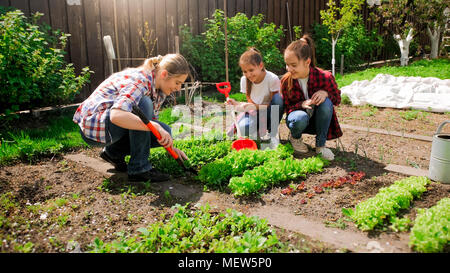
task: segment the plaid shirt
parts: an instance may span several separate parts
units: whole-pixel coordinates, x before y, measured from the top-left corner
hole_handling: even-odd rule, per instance
[[[160,108],[166,96],[161,92],[156,92],[154,84],[154,75],[141,68],[130,68],[123,71],[113,74],[96,88],[94,92],[79,106],[74,115],[73,121],[78,124],[86,137],[97,142],[106,143],[105,121],[108,116],[109,109],[120,109],[131,113],[133,104],[138,105],[143,95],[150,96],[153,102],[156,120]]]
[[[318,91],[323,90],[328,93],[328,97],[335,106],[339,105],[341,100],[340,91],[332,74],[328,72],[315,67],[311,67],[310,70],[308,82],[308,94],[310,99],[314,93]],[[298,81],[291,78],[289,72],[281,79],[281,91],[287,115],[288,114],[296,110],[306,110],[302,107],[302,103],[306,100],[301,87]],[[335,109],[333,107],[333,113],[332,118],[328,132],[327,140],[338,138],[343,135],[342,131],[339,125]],[[289,90],[289,81],[292,81],[293,86],[291,90]]]

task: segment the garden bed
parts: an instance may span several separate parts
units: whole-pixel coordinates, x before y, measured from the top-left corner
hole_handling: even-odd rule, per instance
[[[224,212],[229,208],[266,219],[285,246],[276,251],[289,252],[330,252],[343,251],[366,252],[409,252],[409,232],[396,232],[386,227],[367,232],[361,231],[342,214],[342,208],[353,208],[360,202],[376,195],[379,189],[407,176],[389,172],[384,169],[387,164],[396,164],[427,169],[431,150],[431,142],[344,129],[344,136],[338,141],[330,141],[326,144],[335,150],[336,159],[321,172],[285,182],[263,191],[260,196],[236,197],[228,191],[211,190],[205,191],[203,185],[191,177],[183,176],[162,184],[143,184],[138,186],[126,183],[126,176],[112,173],[106,174],[97,170],[95,166],[87,167],[81,163],[60,156],[44,159],[32,164],[22,163],[0,167],[0,192],[2,199],[1,252],[45,252],[90,251],[96,237],[106,243],[116,240],[125,234],[136,235],[140,228],[145,228],[159,221],[164,221],[174,214],[173,205],[191,203],[189,209],[195,210],[195,204],[209,204],[215,213]],[[449,118],[447,114],[428,114],[425,119],[418,118],[408,121],[395,120],[396,126],[387,127],[402,111],[393,109],[380,109],[366,119],[363,113],[369,109],[361,107],[341,106],[338,111],[341,122],[355,125],[409,132],[414,128],[417,134],[432,136],[439,123]],[[400,211],[414,221],[418,208],[431,208],[442,198],[450,196],[450,184],[431,183],[419,199],[413,201],[410,209]],[[324,183],[349,175],[350,172],[364,172],[365,176],[354,184],[347,183],[337,188],[325,188],[319,193],[315,190]],[[97,161],[100,149],[84,149],[72,152],[76,154],[82,153]],[[300,185],[303,181],[306,189],[283,195],[283,190],[290,186]],[[286,143],[287,132],[284,123],[280,132],[282,143]],[[311,152],[305,155],[293,154],[298,160],[315,155]],[[310,145],[314,143],[313,137],[305,136],[306,143]],[[352,115],[361,116],[361,119],[349,119]]]

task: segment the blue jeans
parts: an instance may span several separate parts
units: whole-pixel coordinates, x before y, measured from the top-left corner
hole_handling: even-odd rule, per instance
[[[272,98],[270,105],[267,110],[258,110],[256,115],[253,116],[247,113],[238,121],[238,125],[240,129],[241,134],[256,140],[257,133],[261,125],[263,129],[267,129],[269,132],[271,137],[275,137],[278,132],[278,128],[283,115],[284,107],[283,100],[278,92]],[[261,124],[261,121],[264,121],[267,116],[266,124]],[[270,129],[274,127],[274,130]]]
[[[130,159],[128,165],[128,174],[134,175],[146,172],[152,169],[151,163],[148,160],[150,152],[150,148],[161,147],[156,138],[150,131],[142,131],[125,129],[114,124],[110,120],[110,109],[108,109],[106,121],[106,143],[100,143],[86,138],[82,132],[81,133],[82,137],[88,145],[99,147],[105,147],[105,152],[114,160],[121,161],[126,155],[130,155]],[[149,97],[145,96],[140,100],[139,107],[150,121],[154,116],[152,100]],[[156,121],[158,123],[168,132],[171,134],[171,128],[162,122]]]
[[[325,146],[325,144],[333,112],[333,105],[330,99],[326,98],[324,102],[318,106],[316,106],[312,115],[311,119],[306,112],[302,110],[296,110],[290,113],[289,114],[286,119],[287,126],[290,130],[292,137],[296,139],[301,138],[303,133],[312,134],[312,135],[316,134],[316,147],[321,147]]]

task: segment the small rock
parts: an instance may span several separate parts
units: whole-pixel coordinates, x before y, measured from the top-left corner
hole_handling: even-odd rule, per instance
[[[384,247],[383,249],[377,241],[369,241],[366,247],[368,251],[369,250],[372,253],[380,253],[384,251]]]

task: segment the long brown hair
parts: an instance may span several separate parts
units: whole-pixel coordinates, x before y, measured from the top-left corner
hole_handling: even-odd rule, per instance
[[[298,40],[291,42],[285,50],[285,51],[291,51],[296,55],[299,60],[306,60],[311,58],[310,67],[316,68],[315,45],[313,39],[306,33],[303,37]],[[288,92],[292,91],[294,80],[291,75],[288,71],[282,78],[282,83],[287,82],[287,87]]]
[[[263,64],[263,58],[260,52],[255,47],[251,47],[241,55],[239,62],[240,66],[242,64],[248,64],[256,66],[259,66],[262,62]],[[246,92],[247,96],[250,96],[252,85],[253,84],[247,77],[246,80]],[[263,72],[265,70],[264,66],[263,68]]]

